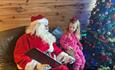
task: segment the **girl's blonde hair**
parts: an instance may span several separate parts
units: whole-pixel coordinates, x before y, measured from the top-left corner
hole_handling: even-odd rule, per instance
[[[80,24],[79,20],[76,20],[74,23],[74,24],[76,27],[75,33],[76,37],[80,40],[81,36],[80,35]]]
[[[74,18],[73,16],[70,20],[70,23],[73,23],[76,29],[74,33],[75,33],[76,37],[80,40],[81,36],[80,38],[80,22],[75,15]]]

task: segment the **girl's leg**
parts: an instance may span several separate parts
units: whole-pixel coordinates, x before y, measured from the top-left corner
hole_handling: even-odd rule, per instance
[[[76,61],[75,62],[72,67],[73,69],[74,70],[80,70],[80,67],[82,63],[82,61],[78,53],[76,53],[75,56]]]
[[[73,70],[80,70],[80,65],[73,64],[75,65],[71,66],[73,67]]]
[[[80,67],[80,70],[84,70],[86,60],[85,62],[85,58],[82,51],[81,52],[80,50],[79,55],[81,59],[82,63]]]

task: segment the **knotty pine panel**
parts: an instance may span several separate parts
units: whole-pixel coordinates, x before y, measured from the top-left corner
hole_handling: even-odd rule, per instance
[[[0,31],[2,31],[18,27],[24,26],[28,26],[30,22],[30,18],[31,16],[41,14],[45,16],[49,19],[50,27],[53,28],[57,26],[61,26],[63,28],[61,29],[66,29],[66,27],[70,17],[74,15],[78,16],[79,17],[82,12],[83,14],[83,11],[87,9],[89,4],[91,0],[86,0],[88,1],[84,0],[0,0]],[[90,9],[86,10],[89,11],[89,10]]]

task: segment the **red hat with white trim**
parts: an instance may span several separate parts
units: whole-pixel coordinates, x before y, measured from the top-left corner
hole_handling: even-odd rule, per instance
[[[31,18],[31,22],[38,21],[36,22],[41,23],[47,25],[48,25],[48,19],[41,15],[36,15],[38,16],[32,16]]]

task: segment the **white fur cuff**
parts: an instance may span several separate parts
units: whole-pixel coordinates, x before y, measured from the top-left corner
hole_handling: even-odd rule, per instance
[[[43,18],[35,21],[45,25],[48,25],[48,19],[47,18]]]

